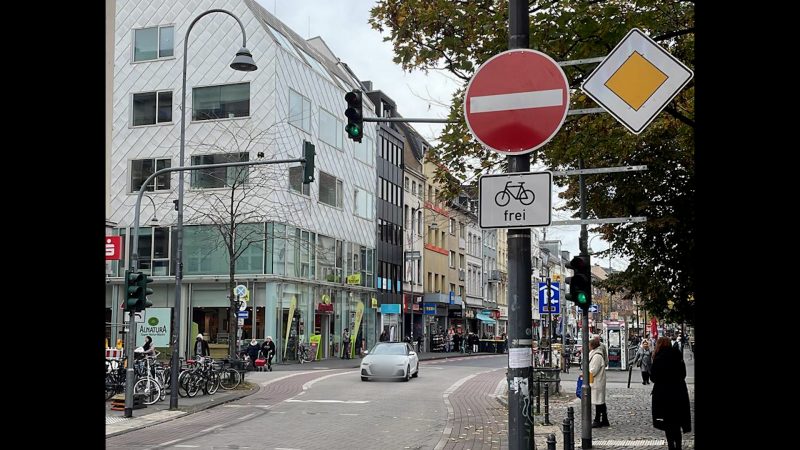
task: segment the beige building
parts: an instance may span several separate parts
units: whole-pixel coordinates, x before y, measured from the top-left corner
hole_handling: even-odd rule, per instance
[[[508,333],[508,260],[507,229],[501,228],[496,230],[497,234],[497,268],[499,272],[499,277],[497,297],[497,304],[500,311],[500,316],[498,320],[498,333]]]
[[[434,172],[436,167],[432,162],[425,162],[423,170],[426,181],[424,193],[424,204],[423,219],[426,226],[423,260],[424,288],[423,311],[423,319],[425,326],[425,340],[424,351],[436,351],[443,343],[439,338],[439,333],[447,325],[451,307],[449,295],[451,272],[449,267],[450,245],[447,235],[450,221],[450,213],[445,207],[445,203],[441,198],[442,187],[433,181]],[[457,306],[455,300],[453,306]]]

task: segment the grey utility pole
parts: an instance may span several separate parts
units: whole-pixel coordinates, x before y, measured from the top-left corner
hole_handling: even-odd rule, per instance
[[[581,404],[582,410],[581,449],[588,449],[592,447],[592,438],[591,425],[592,421],[591,412],[591,388],[589,385],[589,349],[588,345],[589,335],[588,316],[589,318],[588,308],[582,308],[582,365],[583,383]],[[586,256],[587,263],[591,268],[588,250],[588,237],[587,224],[582,223],[579,240],[579,248],[582,256]],[[586,206],[585,185],[585,179],[583,174],[579,174],[580,200],[580,208],[581,220],[587,220]],[[579,169],[584,169],[583,158],[579,156]],[[591,289],[591,276],[589,282],[589,289]]]
[[[531,353],[532,349],[531,274],[531,230],[527,229],[508,229],[509,287],[508,297],[509,313],[509,332],[508,336],[509,356],[507,379],[509,387],[508,393],[509,450],[525,450],[534,448],[533,433],[534,428],[531,405],[532,363]],[[528,1],[518,0],[509,0],[509,49],[529,49],[529,24]],[[530,171],[530,158],[529,154],[508,157],[509,173]],[[516,363],[512,364],[512,354],[522,354],[523,350],[528,355],[524,367],[515,367],[523,364]]]

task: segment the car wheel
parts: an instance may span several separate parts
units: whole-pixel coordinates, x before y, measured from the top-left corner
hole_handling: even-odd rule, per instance
[[[369,381],[369,378],[364,376],[361,376],[361,380],[362,382],[366,382]]]
[[[416,367],[416,370],[413,376],[414,378],[415,376],[415,378],[419,376],[419,362]]]
[[[410,370],[410,366],[411,365],[407,366],[407,370],[404,378],[403,379],[404,382],[408,382],[409,381],[411,377]]]

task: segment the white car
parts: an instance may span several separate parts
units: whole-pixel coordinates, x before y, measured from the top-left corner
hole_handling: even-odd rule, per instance
[[[362,360],[361,365],[361,381],[368,381],[372,378],[401,379],[408,382],[411,377],[418,377],[419,373],[419,360],[416,352],[412,349],[411,345],[404,342],[380,342],[373,347]]]

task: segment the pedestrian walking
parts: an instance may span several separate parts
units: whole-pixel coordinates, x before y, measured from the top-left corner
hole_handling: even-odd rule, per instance
[[[256,339],[251,339],[250,343],[246,349],[246,353],[249,358],[251,369],[255,372],[257,369],[255,365],[255,360],[258,359],[258,354],[260,350],[260,346]]]
[[[201,363],[204,361],[205,357],[210,356],[210,351],[208,343],[204,339],[202,333],[197,335],[196,340],[194,347],[194,354],[196,355],[196,359]]]
[[[652,395],[652,415],[654,427],[665,432],[669,450],[681,450],[682,442],[682,432],[687,433],[691,431],[691,414],[688,390],[685,380],[686,376],[686,367],[679,350],[674,348],[667,337],[661,337],[657,340],[650,372],[650,377],[654,384]]]
[[[607,414],[607,408],[605,396],[606,386],[606,363],[603,357],[599,336],[590,341],[589,346],[591,350],[589,356],[589,369],[591,393],[591,403],[595,405],[596,414],[591,427],[596,428],[610,425]]]
[[[650,383],[650,372],[652,361],[652,353],[649,345],[649,341],[645,340],[641,343],[634,360],[634,364],[641,369],[642,384],[646,385]]]
[[[389,340],[389,336],[385,329],[380,333],[379,342],[388,342]]]
[[[342,359],[350,359],[350,337],[349,328],[344,328],[342,336],[343,349],[342,355]]]
[[[563,372],[565,373],[569,373],[570,364],[571,358],[571,346],[564,343],[563,348]]]
[[[267,336],[265,341],[261,344],[261,352],[263,357],[267,359],[267,370],[272,372],[272,367],[271,365],[272,359],[276,352],[276,348],[271,336]]]

